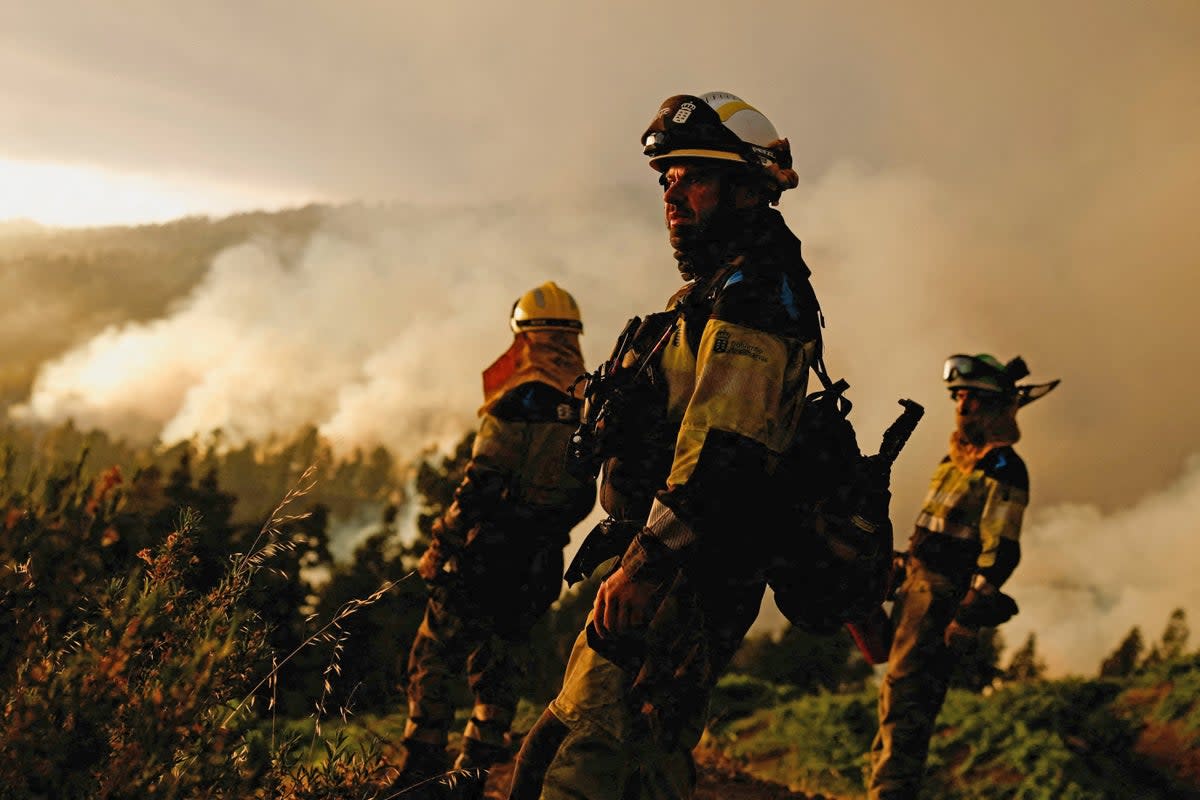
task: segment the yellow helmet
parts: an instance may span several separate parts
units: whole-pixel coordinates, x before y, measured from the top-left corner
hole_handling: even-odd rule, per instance
[[[526,331],[562,331],[582,333],[583,329],[579,308],[572,295],[551,281],[547,282],[527,292],[514,302],[511,314],[510,325],[514,333]]]

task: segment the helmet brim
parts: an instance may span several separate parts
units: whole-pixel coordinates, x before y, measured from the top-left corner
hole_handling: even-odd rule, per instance
[[[734,153],[708,149],[696,149],[678,149],[664,154],[653,156],[649,159],[650,166],[660,172],[665,171],[671,161],[681,159],[706,159],[745,164],[749,163],[741,155]]]
[[[510,321],[510,326],[514,333],[548,331],[560,331],[574,333],[582,333],[583,329],[582,321],[578,320],[543,318],[531,318]]]
[[[1019,385],[1017,388],[1019,406],[1024,406],[1044,396],[1058,386],[1062,379],[1056,379],[1050,382],[1039,384],[1031,384]]]

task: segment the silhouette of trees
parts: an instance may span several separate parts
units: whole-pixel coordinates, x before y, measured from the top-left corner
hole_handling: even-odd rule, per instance
[[[1024,644],[1014,652],[1003,674],[1005,680],[1024,682],[1040,680],[1044,677],[1046,670],[1046,664],[1037,653],[1036,647],[1037,645],[1036,634],[1031,632],[1027,637]]]
[[[1190,632],[1184,609],[1176,608],[1170,614],[1166,626],[1159,642],[1153,645],[1145,661],[1145,666],[1149,666],[1178,658],[1185,654]]]
[[[746,638],[731,662],[730,670],[773,683],[791,685],[804,692],[823,690],[833,691],[861,686],[873,670],[862,658],[850,637],[842,630],[830,635],[812,634],[790,624],[776,636],[761,634]]]
[[[1000,656],[1004,648],[1004,638],[997,628],[981,628],[974,644],[961,653],[957,659],[950,680],[951,687],[978,692],[991,685],[997,678],[1002,676],[1002,671],[999,666]]]
[[[1100,677],[1124,677],[1133,674],[1137,668],[1145,648],[1143,636],[1138,626],[1134,626],[1122,641],[1115,651],[1103,660],[1099,671]]]

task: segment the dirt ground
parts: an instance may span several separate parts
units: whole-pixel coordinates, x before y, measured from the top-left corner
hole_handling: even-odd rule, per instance
[[[696,753],[698,781],[694,800],[836,800],[820,795],[810,795],[790,791],[786,786],[758,779],[738,769],[736,765],[716,751],[699,749]],[[502,800],[506,797],[512,770],[512,761],[496,766],[491,770],[485,790],[486,800]]]

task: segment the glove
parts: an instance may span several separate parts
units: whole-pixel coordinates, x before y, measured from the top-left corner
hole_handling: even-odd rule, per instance
[[[992,586],[985,581],[979,580],[976,585],[969,589],[960,604],[955,615],[955,620],[965,626],[976,628],[997,626],[1012,618],[1018,611],[1018,606],[1012,598]]]
[[[435,582],[442,573],[451,554],[447,539],[447,527],[443,518],[439,517],[431,525],[431,544],[422,555],[418,563],[417,572],[424,580],[430,583]]]
[[[977,640],[979,629],[965,625],[954,619],[946,628],[944,634],[944,642],[948,649],[957,654],[962,654],[971,648]]]
[[[421,578],[430,583],[434,582],[442,572],[447,560],[447,555],[439,539],[435,539],[422,555],[418,563],[417,571]]]

